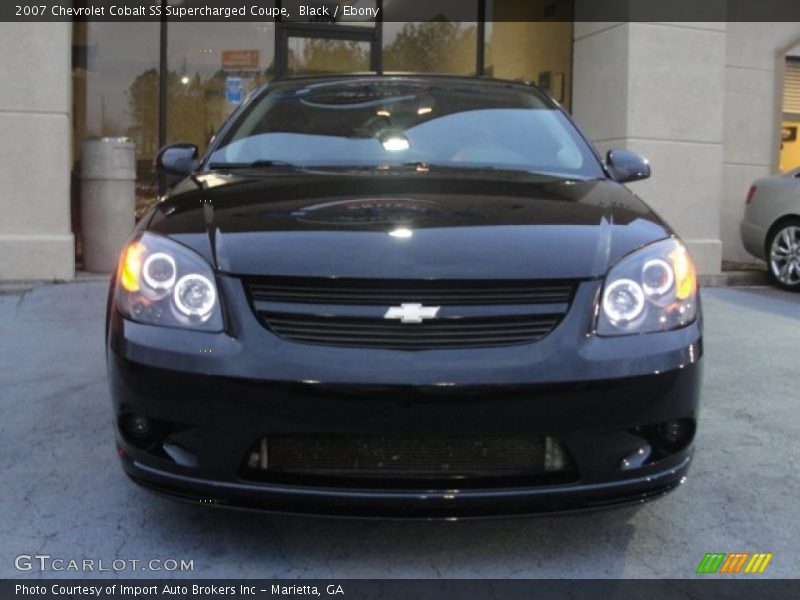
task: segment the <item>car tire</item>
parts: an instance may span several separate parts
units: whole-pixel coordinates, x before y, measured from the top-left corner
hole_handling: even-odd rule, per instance
[[[791,218],[782,221],[772,229],[767,239],[765,248],[767,260],[767,270],[770,281],[780,288],[793,291],[800,291],[800,218]]]

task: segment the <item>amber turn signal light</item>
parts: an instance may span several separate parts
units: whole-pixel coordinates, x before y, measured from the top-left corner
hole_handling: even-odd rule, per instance
[[[120,281],[123,288],[130,292],[135,292],[140,290],[139,282],[142,266],[142,259],[146,251],[146,247],[140,242],[136,241],[127,246],[122,255],[120,270]]]

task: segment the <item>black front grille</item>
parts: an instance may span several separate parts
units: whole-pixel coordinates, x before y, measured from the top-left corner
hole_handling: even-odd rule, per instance
[[[262,278],[246,278],[245,285],[256,313],[264,324],[280,337],[299,343],[340,346],[410,350],[492,347],[535,342],[547,335],[559,322],[567,311],[575,288],[575,282],[555,281],[482,280],[402,280],[291,278]],[[439,309],[435,317],[411,323],[385,317],[388,309],[405,304],[418,304]]]
[[[254,301],[327,304],[370,305],[393,305],[410,302],[440,306],[457,305],[535,304],[569,303],[574,286],[572,282],[559,281],[475,280],[387,280],[365,279],[281,278],[255,278],[248,281],[249,292]]]
[[[418,479],[509,477],[539,475],[545,472],[545,437],[427,438],[321,436],[293,436],[283,435],[267,437],[267,452],[264,459],[265,471],[274,474],[332,477],[365,477],[395,479],[409,478]],[[254,467],[260,462],[253,459]]]
[[[545,336],[558,323],[559,315],[542,315],[487,318],[438,319],[416,324],[397,323],[381,318],[335,318],[306,315],[265,313],[261,315],[269,327],[279,336],[297,341],[325,345],[350,346],[395,349],[435,349],[489,347],[533,342]]]

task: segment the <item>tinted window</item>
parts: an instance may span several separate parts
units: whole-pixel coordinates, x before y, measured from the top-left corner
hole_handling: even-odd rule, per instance
[[[551,107],[536,93],[509,86],[457,84],[433,84],[403,81],[361,82],[315,84],[292,91],[273,91],[258,98],[242,115],[210,158],[211,163],[247,163],[255,161],[283,161],[302,166],[381,166],[415,162],[466,168],[490,167],[550,173],[572,177],[602,177],[602,172],[595,156],[561,111]]]

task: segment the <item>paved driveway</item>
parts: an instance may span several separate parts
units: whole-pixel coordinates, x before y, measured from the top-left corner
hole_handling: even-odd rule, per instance
[[[705,290],[704,301],[707,327],[703,407],[695,461],[687,484],[668,496],[641,508],[590,515],[463,522],[379,522],[280,517],[225,511],[176,503],[150,495],[131,484],[119,469],[112,439],[110,404],[106,387],[102,338],[105,284],[95,282],[40,287],[24,295],[0,296],[0,577],[18,577],[13,558],[20,554],[44,554],[66,559],[174,559],[193,560],[195,577],[690,577],[705,552],[766,551],[775,553],[765,575],[787,577],[800,576],[800,516],[798,358],[800,334],[800,297],[766,288]],[[165,573],[124,572],[125,576],[159,576]],[[79,574],[64,572],[44,575],[74,576]]]

